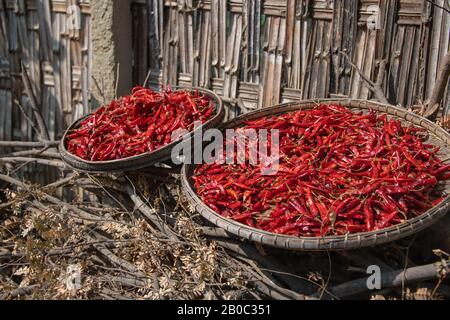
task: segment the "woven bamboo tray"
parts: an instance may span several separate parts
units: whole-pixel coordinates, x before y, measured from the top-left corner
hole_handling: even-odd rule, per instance
[[[170,159],[172,150],[181,140],[175,141],[163,147],[152,152],[148,152],[138,155],[117,160],[103,161],[88,161],[70,153],[66,148],[66,143],[67,137],[88,115],[76,121],[66,130],[60,143],[59,150],[62,160],[77,171],[94,173],[109,172],[119,172],[136,170],[151,166],[157,163]],[[215,106],[214,116],[201,126],[189,133],[189,138],[193,137],[196,132],[218,126],[222,121],[225,114],[222,99],[212,91],[200,88],[175,88],[193,91],[197,90],[213,99]]]
[[[182,170],[182,186],[188,200],[203,217],[215,225],[226,230],[233,235],[268,246],[301,251],[312,251],[352,249],[373,246],[397,240],[411,235],[431,225],[448,212],[450,207],[450,182],[441,185],[442,192],[448,195],[443,202],[429,210],[420,216],[397,225],[377,231],[351,234],[341,236],[311,237],[299,237],[280,235],[256,229],[223,217],[212,210],[206,205],[202,201],[196,194],[191,177],[196,165],[185,165]],[[441,146],[440,157],[445,160],[450,154],[450,136],[445,130],[426,119],[403,109],[392,106],[364,100],[346,99],[320,99],[284,104],[249,113],[239,117],[223,125],[222,129],[232,128],[242,125],[244,121],[250,120],[265,116],[280,114],[301,109],[309,109],[319,104],[338,104],[363,112],[372,109],[400,120],[406,124],[412,124],[426,129],[428,133],[428,141],[433,144]]]

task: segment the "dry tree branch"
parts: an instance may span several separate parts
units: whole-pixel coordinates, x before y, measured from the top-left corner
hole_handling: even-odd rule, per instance
[[[440,272],[442,268],[447,269],[450,267],[450,261],[446,261],[444,262],[431,264],[387,272],[381,274],[381,289],[403,286],[401,285],[415,283],[422,281],[431,280],[440,278]],[[367,292],[369,290],[367,286],[367,278],[363,278],[351,281],[334,287],[328,290],[333,294],[341,298],[345,298]]]
[[[237,254],[237,255],[257,261],[262,267],[262,269],[269,269],[282,271],[285,269],[282,265],[272,258],[264,256],[253,246],[249,244],[244,243],[237,240],[229,239],[210,239],[215,241],[218,245],[227,250],[233,255]],[[294,289],[299,292],[311,292],[314,290],[313,286],[302,279],[297,279],[287,276],[287,272],[278,273],[278,277],[284,282]]]
[[[305,277],[290,273],[277,270],[261,268],[262,271],[266,271],[277,275],[282,275],[287,277],[291,277],[293,279],[299,279],[310,283],[318,288],[320,293],[319,295],[322,295],[322,291],[328,295],[337,300],[339,300],[339,298],[331,293],[325,286],[315,282]],[[310,296],[308,296],[308,298],[313,298]]]
[[[64,186],[65,185],[70,183],[73,182],[74,178],[78,176],[78,174],[76,173],[70,175],[65,178],[60,179],[54,182],[49,184],[42,187],[43,190],[53,190]],[[9,207],[15,202],[13,199],[12,201],[5,203],[0,204],[0,209]]]
[[[149,79],[150,79],[151,73],[151,69],[149,69],[149,70],[144,81],[143,86],[144,88],[147,87]]]
[[[147,286],[147,282],[136,277],[118,276],[104,276],[102,280],[103,281],[117,283],[125,287],[133,288],[137,288],[139,289],[148,287]]]
[[[260,274],[252,268],[239,261],[234,262],[239,265],[241,269],[243,269],[245,274],[247,274],[249,278],[256,279],[250,285],[261,292],[269,296],[274,299],[281,300],[305,300],[305,297],[290,290],[281,287],[277,285],[270,279],[265,276]]]
[[[15,103],[20,110],[23,115],[34,131],[35,131],[39,136],[40,132],[39,128],[37,128],[34,122],[30,116],[28,114],[23,107],[19,102],[18,100],[14,100]]]
[[[46,140],[48,141],[33,142],[27,141],[0,141],[0,147],[11,148],[9,147],[16,148],[41,148],[52,147],[56,147],[59,145],[59,141],[50,141]]]
[[[432,93],[429,100],[426,104],[426,110],[424,116],[434,121],[436,119],[439,109],[441,101],[442,102],[447,84],[450,76],[450,51],[448,51],[444,57],[439,67],[436,82],[433,88]]]
[[[44,192],[41,192],[40,195],[41,199],[66,208],[70,210],[76,214],[82,219],[89,221],[94,221],[101,222],[106,220],[97,216],[86,212],[73,205],[67,203],[63,201]],[[29,185],[11,177],[0,173],[0,179],[8,183],[25,190],[33,190],[32,186]],[[33,203],[40,204],[36,199]]]
[[[99,243],[99,239],[98,235],[94,235],[93,237],[89,236],[87,236],[88,240],[93,243],[93,247],[106,258],[114,265],[118,266],[134,274],[139,278],[147,278],[147,276],[138,270],[134,265],[127,261],[117,256],[111,251],[103,244]]]
[[[377,100],[385,104],[389,104],[388,100],[385,95],[382,87],[384,79],[384,76],[386,68],[386,60],[382,59],[379,63],[379,68],[376,82],[373,82],[369,77],[365,75],[359,67],[355,65],[347,54],[343,51],[339,51],[339,54],[343,56],[347,61],[358,73],[364,82],[366,86],[374,95]]]
[[[129,239],[127,240],[105,240],[92,242],[88,241],[84,243],[80,243],[76,245],[73,245],[65,247],[61,247],[55,248],[45,252],[45,257],[58,256],[69,254],[74,252],[74,249],[79,248],[88,248],[98,244],[99,245],[103,245],[107,247],[117,243],[124,243],[133,241],[136,239]],[[24,252],[15,252],[5,251],[0,253],[0,259],[13,259],[26,258],[28,253]]]
[[[19,163],[34,164],[39,164],[58,168],[64,170],[64,169],[68,169],[67,165],[63,162],[59,160],[50,160],[37,158],[19,157],[2,157],[4,158],[0,158],[0,163],[2,162],[6,163],[15,164]]]
[[[429,0],[424,0],[426,1],[433,5],[434,6],[447,12],[448,13],[450,13],[450,10],[438,4],[433,1]]]
[[[49,184],[44,187],[44,189],[56,189],[68,184],[72,183],[75,178],[79,176],[78,172],[73,174],[71,174],[68,176],[59,180]]]
[[[127,209],[124,204],[111,193],[97,178],[89,174],[87,174],[88,178],[92,181],[94,185],[96,185],[104,192],[120,207],[125,211],[127,211]]]
[[[96,87],[102,99],[102,104],[105,105],[107,100],[106,101],[106,97],[104,91],[100,86],[96,78],[93,75],[91,76]]]
[[[246,108],[242,100],[242,98],[236,98],[222,97],[223,102],[231,105],[240,109],[242,113],[246,113],[250,111],[248,108]]]
[[[136,190],[131,184],[127,184],[126,190],[130,198],[134,203],[137,210],[139,211],[158,228],[158,230],[168,237],[170,239],[176,241],[179,239],[175,232],[173,232],[169,226],[157,215],[155,211],[142,201],[140,197],[136,194]]]
[[[47,158],[60,159],[60,154],[56,152],[52,152],[48,151],[49,147],[45,147],[41,149],[33,149],[21,151],[13,152],[6,156],[9,157],[21,157],[36,156],[40,156],[44,158]]]
[[[107,289],[103,289],[99,294],[100,298],[101,298],[109,300],[122,300],[126,301],[130,300],[134,300],[136,299],[128,296],[126,296],[118,292]]]
[[[8,293],[1,294],[0,296],[0,300],[13,299],[23,296],[29,295],[31,293],[40,286],[37,285],[31,285],[29,286],[18,288]]]
[[[276,283],[276,279],[267,272],[264,272],[252,259],[240,257],[239,259],[245,262],[249,267],[242,264],[242,268],[245,269],[250,268],[249,272],[251,273],[253,277],[258,279],[267,286],[288,297],[295,300],[306,300],[307,298],[306,296],[285,288],[280,285]]]

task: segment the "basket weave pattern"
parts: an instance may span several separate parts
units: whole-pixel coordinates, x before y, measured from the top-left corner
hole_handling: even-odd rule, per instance
[[[222,228],[239,237],[273,247],[291,249],[301,251],[337,250],[358,248],[377,245],[397,240],[411,235],[429,226],[447,213],[450,207],[450,196],[448,196],[439,204],[418,217],[388,228],[370,232],[350,234],[340,236],[312,237],[298,237],[276,234],[253,228],[224,217],[215,212],[202,202],[194,190],[191,178],[196,165],[185,165],[182,170],[182,181],[183,189],[189,201],[202,216],[215,225]],[[365,100],[345,99],[320,99],[284,104],[264,109],[241,116],[225,124],[222,129],[232,128],[242,125],[246,121],[262,117],[294,111],[301,109],[309,109],[319,104],[339,104],[358,111],[366,111],[372,109],[398,119],[407,124],[412,124],[426,129],[429,135],[428,141],[441,147],[440,153],[448,156],[450,148],[450,135],[442,128],[424,118],[400,108]],[[446,182],[443,192],[450,194],[450,183]]]
[[[66,131],[61,141],[59,148],[61,157],[69,166],[78,171],[85,172],[111,172],[132,171],[148,167],[162,161],[170,159],[172,150],[181,141],[175,141],[159,149],[152,152],[148,152],[135,156],[122,159],[106,161],[87,161],[67,151],[66,144],[67,137],[87,116],[73,123]],[[190,88],[187,90],[198,91],[212,98],[215,105],[215,112],[213,117],[201,126],[189,133],[189,137],[192,137],[198,131],[218,126],[222,122],[224,115],[224,107],[221,98],[216,94],[209,90],[198,88]]]

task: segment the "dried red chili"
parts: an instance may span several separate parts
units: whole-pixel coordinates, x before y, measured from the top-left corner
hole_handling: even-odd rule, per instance
[[[130,95],[112,101],[107,105],[100,108],[81,122],[79,127],[67,136],[67,148],[69,152],[85,160],[98,161],[121,159],[156,150],[166,145],[172,141],[172,133],[178,129],[185,129],[192,132],[194,126],[194,122],[199,121],[203,123],[212,118],[214,107],[210,98],[198,92],[178,91],[173,91],[169,89],[159,92],[144,87],[135,87]]]
[[[424,142],[424,129],[405,126],[400,122],[372,111],[366,114],[352,112],[347,108],[336,105],[322,105],[310,110],[302,110],[277,116],[265,117],[247,122],[242,129],[279,129],[280,151],[279,167],[276,175],[262,176],[261,165],[250,164],[238,165],[213,163],[197,166],[193,178],[197,193],[213,210],[229,218],[266,231],[290,235],[314,237],[371,231],[386,228],[419,215],[442,201],[444,197],[435,190],[439,182],[450,179],[450,165],[443,163],[438,156],[439,148]],[[221,185],[227,192],[218,192]],[[236,157],[236,150],[234,155],[225,155],[229,158]],[[249,159],[249,151],[244,155]],[[211,191],[216,196],[211,198]]]

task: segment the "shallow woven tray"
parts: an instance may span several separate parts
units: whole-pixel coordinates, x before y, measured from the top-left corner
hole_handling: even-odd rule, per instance
[[[450,207],[450,184],[448,180],[442,187],[447,196],[443,202],[429,210],[420,216],[395,226],[376,231],[339,236],[313,237],[299,237],[275,234],[251,227],[221,216],[208,207],[196,194],[191,177],[196,165],[185,165],[182,170],[182,186],[188,200],[203,217],[215,225],[224,229],[233,235],[265,245],[273,247],[304,251],[338,250],[359,248],[377,245],[397,240],[411,235],[431,225],[448,212]],[[395,118],[400,119],[403,123],[425,128],[429,133],[428,141],[435,145],[441,146],[440,157],[445,160],[450,154],[450,135],[442,128],[424,118],[400,108],[365,100],[345,99],[320,99],[284,104],[249,113],[239,117],[223,125],[222,129],[232,128],[242,125],[244,121],[266,116],[284,113],[301,109],[309,109],[319,104],[338,104],[363,112],[373,109],[381,113],[385,113]]]
[[[95,173],[108,172],[114,172],[131,171],[140,169],[151,166],[157,163],[170,159],[172,150],[181,140],[175,141],[163,147],[152,152],[148,152],[138,155],[117,160],[101,161],[88,161],[70,153],[66,148],[66,143],[67,135],[77,127],[88,115],[76,121],[66,130],[60,143],[59,150],[62,160],[72,168],[78,171]],[[200,88],[175,88],[181,90],[198,91],[212,98],[214,102],[215,106],[214,116],[202,125],[189,133],[189,137],[193,136],[195,132],[218,126],[222,122],[224,115],[224,109],[222,99],[212,91]]]

